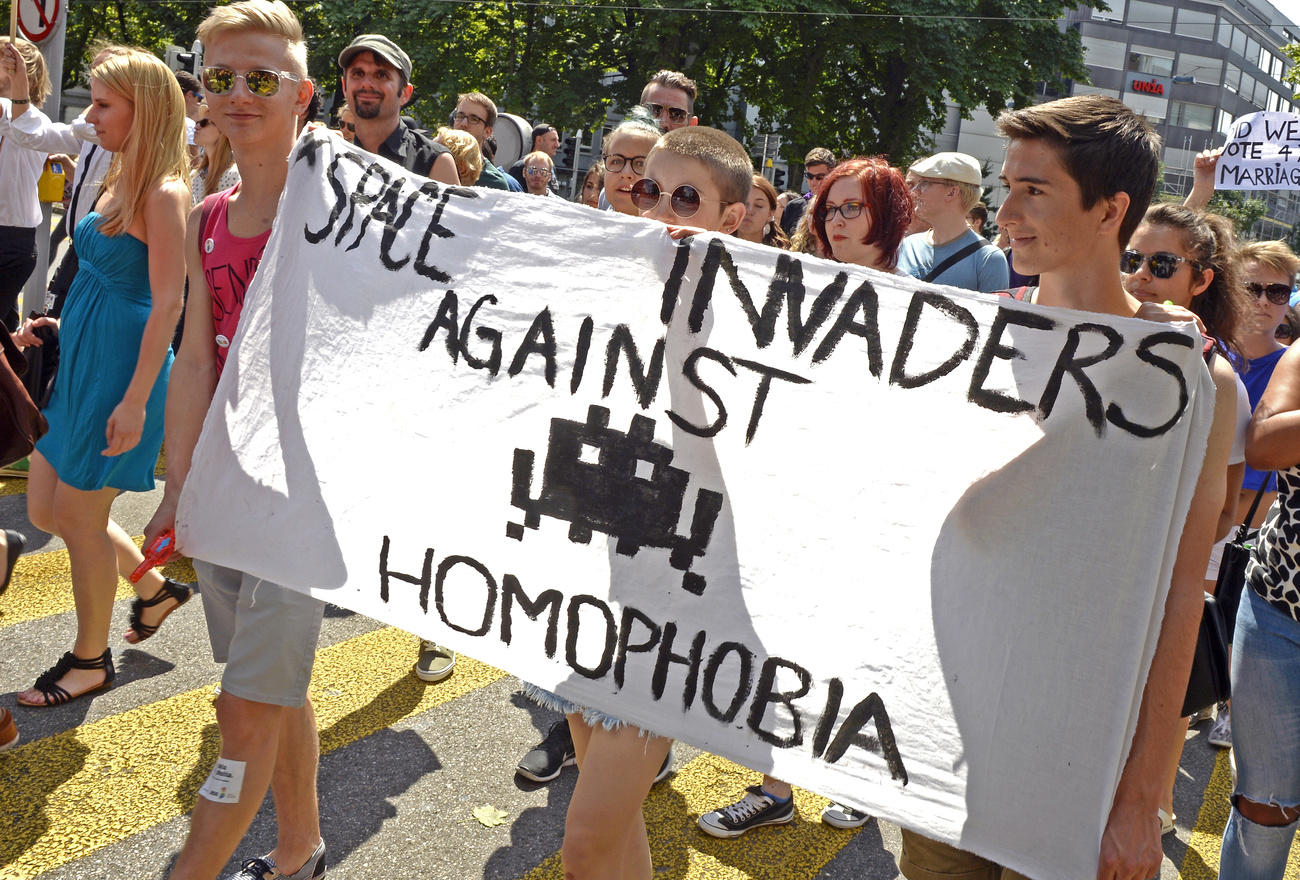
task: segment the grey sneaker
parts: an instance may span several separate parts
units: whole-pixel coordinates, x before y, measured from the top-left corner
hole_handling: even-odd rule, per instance
[[[712,836],[727,839],[736,838],[753,828],[769,825],[786,824],[793,820],[795,815],[793,797],[780,804],[764,792],[759,785],[747,787],[745,796],[737,802],[721,809],[702,815],[697,822],[699,829]]]
[[[857,810],[848,806],[833,802],[823,809],[821,816],[822,822],[837,828],[846,829],[854,829],[862,827],[870,820],[870,815],[865,812]]]
[[[244,861],[239,872],[231,876],[228,880],[318,880],[324,876],[326,867],[325,846],[322,840],[307,861],[295,872],[291,874],[281,873],[269,855]]]
[[[456,656],[454,652],[428,640],[422,640],[420,651],[414,670],[415,675],[420,679],[426,682],[438,682],[450,676],[454,668]]]
[[[1232,744],[1230,711],[1226,707],[1220,710],[1217,720],[1211,728],[1206,740],[1212,745],[1221,748],[1231,748]]]
[[[560,775],[564,767],[576,765],[576,755],[567,719],[561,719],[553,724],[542,742],[527,753],[519,762],[516,769],[517,774],[534,782],[543,783],[551,781]]]
[[[1189,717],[1188,721],[1189,727],[1194,726],[1200,723],[1214,719],[1214,707],[1211,706],[1194,713]]]

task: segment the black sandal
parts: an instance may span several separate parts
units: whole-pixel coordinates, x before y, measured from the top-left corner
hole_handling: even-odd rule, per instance
[[[110,648],[106,649],[103,654],[95,658],[87,659],[80,658],[68,651],[54,666],[38,677],[33,688],[40,691],[44,698],[44,703],[30,703],[19,700],[20,705],[32,707],[50,707],[62,705],[76,698],[111,687],[116,676]],[[101,669],[105,671],[105,678],[103,682],[77,694],[72,694],[57,683],[61,679],[70,671],[75,670],[94,670]]]
[[[129,623],[131,629],[137,636],[136,641],[126,640],[131,644],[139,644],[154,635],[169,615],[187,602],[192,596],[194,591],[192,586],[166,578],[163,585],[152,598],[145,600],[137,596],[132,602]],[[177,604],[166,611],[155,626],[145,625],[142,621],[144,610],[155,606],[169,599],[176,599]]]

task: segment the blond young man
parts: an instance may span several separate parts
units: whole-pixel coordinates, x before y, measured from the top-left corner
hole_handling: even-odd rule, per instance
[[[899,250],[898,265],[900,271],[926,281],[972,290],[991,292],[1006,289],[1009,283],[1009,272],[1006,257],[967,225],[966,215],[979,201],[982,194],[982,173],[978,161],[966,154],[945,152],[920,160],[908,169],[906,179],[915,199],[915,215],[930,226],[929,230],[907,236]]]
[[[246,860],[232,880],[307,879],[325,875],[325,852],[320,834],[316,787],[319,743],[314,713],[307,691],[323,608],[321,602],[251,575],[195,559],[214,658],[227,663],[216,707],[222,750],[193,811],[189,834],[170,875],[173,880],[213,880],[231,857],[258,810],[269,786],[276,806],[277,844],[269,854]],[[190,295],[186,318],[186,342],[175,365],[167,407],[168,482],[164,498],[145,532],[149,539],[174,524],[176,506],[243,301],[226,281],[233,270],[247,273],[238,286],[245,287],[254,272],[274,220],[298,126],[313,92],[306,70],[306,46],[300,22],[281,0],[249,0],[214,9],[197,30],[205,49],[204,83],[210,114],[230,140],[243,179],[235,189],[209,197],[188,216],[185,249]]]

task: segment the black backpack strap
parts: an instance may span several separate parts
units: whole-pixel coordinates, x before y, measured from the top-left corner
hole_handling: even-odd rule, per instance
[[[929,271],[921,280],[925,282],[931,282],[957,263],[973,254],[986,245],[985,241],[981,240],[969,244],[944,260]]]

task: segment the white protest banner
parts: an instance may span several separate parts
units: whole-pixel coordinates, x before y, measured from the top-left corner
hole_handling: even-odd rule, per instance
[[[297,145],[275,228],[254,282],[183,493],[177,537],[187,553],[313,594],[435,640],[635,724],[688,742],[1046,879],[1089,876],[1134,726],[1181,529],[1205,445],[1213,388],[1189,328],[1029,306],[708,235],[673,243],[660,225],[547,199],[436,185],[314,132]]]
[[[1215,188],[1222,190],[1269,190],[1300,189],[1300,114],[1261,110],[1240,118],[1233,123],[1232,130],[1217,165]]]

